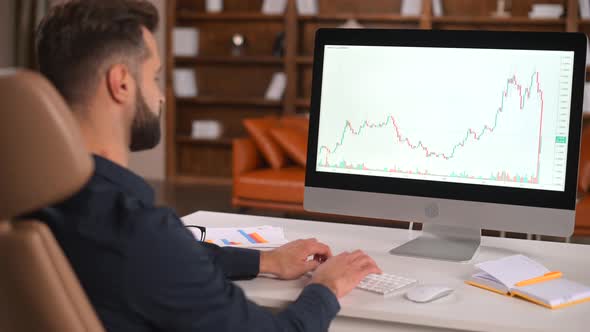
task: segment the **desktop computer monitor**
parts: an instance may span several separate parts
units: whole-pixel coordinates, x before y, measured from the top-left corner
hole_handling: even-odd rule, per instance
[[[481,228],[565,237],[571,235],[574,224],[587,38],[583,34],[563,33],[357,29],[321,29],[316,33],[314,57],[307,168],[305,183],[304,207],[307,211],[424,223],[422,236],[390,251],[395,254],[459,261],[469,261],[480,246]]]

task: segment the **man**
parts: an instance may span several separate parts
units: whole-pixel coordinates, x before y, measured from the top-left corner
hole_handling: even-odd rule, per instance
[[[127,169],[129,152],[152,148],[159,143],[160,135],[159,121],[164,98],[158,86],[161,64],[153,33],[158,23],[158,16],[154,7],[144,0],[83,0],[67,2],[53,9],[40,25],[37,38],[37,54],[40,70],[58,89],[70,105],[79,124],[87,147],[93,154],[96,168],[93,176],[83,189],[64,202],[37,212],[35,216],[49,225],[68,258],[105,327],[112,331],[325,331],[339,309],[338,299],[348,293],[369,273],[381,273],[372,258],[359,251],[332,256],[329,248],[315,239],[297,240],[270,252],[220,247],[197,241],[171,210],[154,206],[154,195],[147,183]],[[251,278],[261,273],[271,273],[282,279],[295,279],[312,270],[316,272],[297,300],[280,313],[274,314],[249,301],[241,289],[232,283],[230,279]],[[306,259],[313,255],[329,257],[325,263]]]

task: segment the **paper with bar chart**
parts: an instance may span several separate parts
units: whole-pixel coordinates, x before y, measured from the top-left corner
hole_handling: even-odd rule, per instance
[[[227,228],[206,228],[206,235],[205,242],[213,243],[222,246],[229,246],[253,248],[277,247],[288,242],[285,236],[282,228],[273,226],[257,226],[259,227]],[[200,232],[190,228],[188,229],[194,232],[198,232],[197,236],[200,236]]]
[[[560,51],[359,46],[338,46],[325,46],[316,171],[414,179],[564,191],[573,66],[573,52]]]

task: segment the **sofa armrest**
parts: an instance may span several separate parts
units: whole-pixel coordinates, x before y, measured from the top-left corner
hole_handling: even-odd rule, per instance
[[[587,193],[590,189],[590,126],[585,126],[582,130],[581,143],[580,158],[579,162],[578,185],[578,192]]]
[[[246,172],[256,169],[262,166],[263,162],[261,155],[257,149],[253,140],[249,138],[239,138],[233,140],[232,149],[232,173],[234,178],[235,178]]]
[[[582,197],[576,206],[576,210],[575,225],[574,235],[590,235],[590,198],[587,194],[586,196]]]

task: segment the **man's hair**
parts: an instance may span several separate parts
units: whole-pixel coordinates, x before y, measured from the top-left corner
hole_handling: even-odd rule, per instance
[[[137,78],[139,64],[150,55],[143,38],[142,26],[153,32],[157,29],[159,17],[156,9],[150,2],[143,0],[72,0],[53,8],[39,25],[36,38],[36,52],[39,69],[56,87],[70,104],[84,103],[96,89],[100,76],[114,63],[125,63]]]

